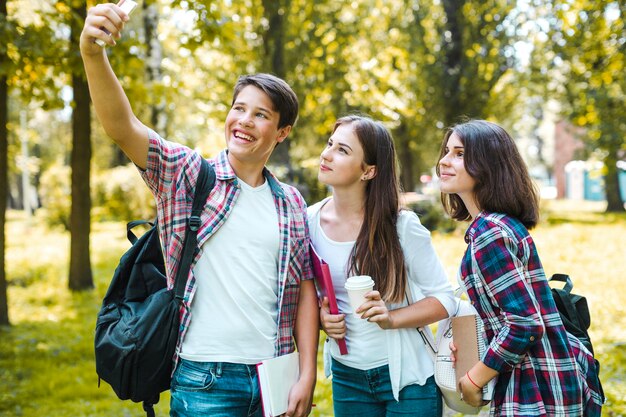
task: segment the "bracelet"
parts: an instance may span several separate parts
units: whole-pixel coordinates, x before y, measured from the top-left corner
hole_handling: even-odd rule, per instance
[[[470,382],[477,388],[482,390],[482,387],[478,386],[471,378],[469,374],[469,370],[466,374],[467,377]]]

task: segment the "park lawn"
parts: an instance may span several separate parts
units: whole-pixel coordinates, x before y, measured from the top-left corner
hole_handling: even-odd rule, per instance
[[[9,279],[9,311],[12,327],[0,328],[0,416],[108,417],[113,416],[145,416],[139,404],[119,400],[105,382],[99,387],[93,359],[93,337],[96,314],[117,261],[128,245],[125,239],[125,226],[120,223],[97,223],[92,228],[92,263],[96,290],[77,293],[67,291],[67,275],[69,235],[61,230],[49,230],[37,216],[27,221],[21,212],[9,211],[7,221],[7,275]],[[592,314],[591,334],[597,356],[602,365],[601,377],[608,399],[603,416],[626,416],[626,281],[626,215],[608,215],[601,213],[601,204],[561,202],[548,203],[544,221],[532,233],[538,246],[547,275],[561,271],[570,274],[574,281],[574,289],[588,298]],[[433,241],[453,283],[464,246],[462,230],[449,234],[433,233]],[[313,416],[332,416],[331,383],[323,375],[320,353]],[[156,408],[157,416],[168,416],[169,395],[165,393]]]

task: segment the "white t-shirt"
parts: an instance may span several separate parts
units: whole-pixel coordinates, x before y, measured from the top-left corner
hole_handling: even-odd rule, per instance
[[[416,214],[410,211],[403,210],[399,213],[396,226],[405,261],[409,288],[414,302],[427,297],[435,297],[449,313],[453,313],[456,305],[453,290],[432,244],[430,233],[420,222]],[[410,384],[424,384],[429,377],[433,375],[434,367],[433,362],[417,330],[412,328],[384,330],[392,389],[394,398],[398,399],[400,390]],[[320,238],[317,227],[320,209],[331,198],[328,198],[307,208],[311,240],[317,249],[316,243]],[[324,345],[324,362],[326,375],[330,375],[329,360],[333,349],[332,345],[336,344],[334,340]],[[406,306],[406,300],[401,303],[387,305],[390,310]],[[348,352],[352,348],[348,344]]]
[[[274,357],[278,315],[278,274],[279,232],[277,212],[268,182],[254,188],[239,179],[240,194],[228,218],[220,228],[202,247],[203,253],[194,268],[197,288],[191,307],[192,320],[182,345],[180,356],[188,360],[204,362],[226,362],[252,364]]]
[[[321,216],[316,216],[316,222],[309,227],[317,229],[311,232],[311,240],[319,255],[329,265],[338,305],[339,311],[345,314],[345,318],[347,331],[346,336],[346,344],[348,348],[348,354],[342,356],[336,342],[331,343],[331,354],[333,358],[343,364],[357,369],[366,370],[388,364],[388,359],[386,339],[384,332],[377,324],[368,322],[354,314],[349,302],[348,294],[344,286],[349,266],[349,261],[355,242],[338,242],[331,239],[324,233],[319,220]]]

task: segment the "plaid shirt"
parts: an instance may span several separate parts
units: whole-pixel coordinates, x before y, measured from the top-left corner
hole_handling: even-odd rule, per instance
[[[517,220],[506,215],[481,212],[468,228],[465,239],[468,244],[460,270],[468,295],[484,322],[486,334],[490,344],[482,360],[489,367],[497,370],[499,374],[491,407],[491,416],[599,416],[602,400],[598,392],[597,378],[593,378],[595,367],[592,356],[577,339],[566,332],[559,315],[534,243],[526,228]]]
[[[201,155],[181,145],[166,141],[150,130],[147,168],[140,173],[156,199],[159,233],[163,249],[169,288],[173,287],[173,280],[178,269],[185,237],[187,219],[190,215],[197,178],[201,164]],[[280,281],[277,307],[279,313],[275,357],[294,351],[295,347],[293,335],[301,279],[305,280],[312,279],[308,251],[308,232],[306,218],[306,203],[295,188],[281,183],[265,168],[264,175],[270,186],[278,216],[278,225],[280,238],[279,249],[278,276]],[[211,162],[215,169],[216,184],[208,199],[201,217],[202,223],[198,233],[198,248],[224,224],[237,200],[240,190],[236,176],[227,159],[227,151],[223,151]],[[192,264],[187,283],[181,313],[181,323],[177,349],[174,361],[178,360],[178,353],[191,320],[190,309],[195,289],[196,278],[193,272],[193,267],[202,254],[199,250]]]

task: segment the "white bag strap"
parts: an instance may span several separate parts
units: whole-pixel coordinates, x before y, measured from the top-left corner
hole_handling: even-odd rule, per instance
[[[432,332],[426,332],[423,327],[418,327],[417,329],[424,343],[431,358],[435,361],[438,351],[438,342],[441,337],[435,338],[432,336]],[[446,329],[449,325],[450,319],[458,314],[461,302],[461,298],[460,297],[464,291],[464,287],[459,287],[454,291],[455,295],[456,306],[454,312],[447,318],[443,319],[438,322],[438,329],[437,334],[439,335],[443,329]],[[412,303],[413,297],[412,297],[409,283],[407,283],[406,293],[408,305],[414,304]]]

